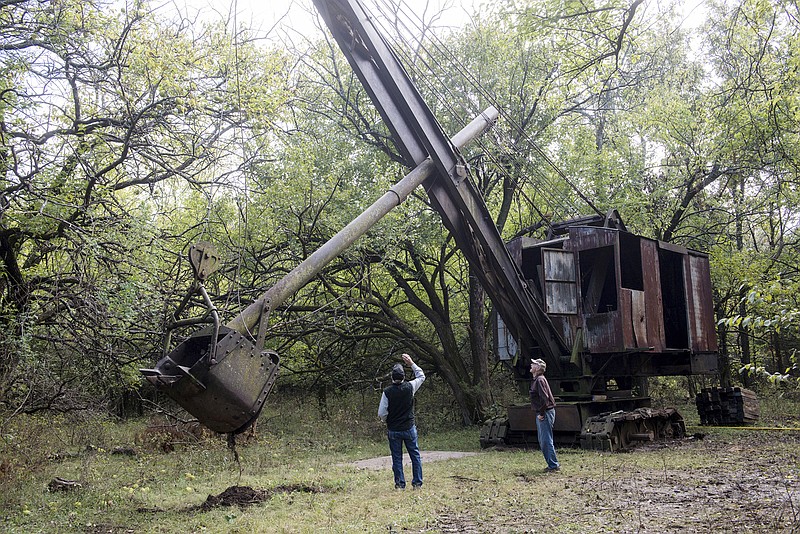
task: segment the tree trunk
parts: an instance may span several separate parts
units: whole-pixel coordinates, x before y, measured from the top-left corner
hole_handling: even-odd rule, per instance
[[[772,341],[774,357],[774,361],[773,363],[774,367],[773,372],[784,373],[788,366],[784,361],[781,343],[781,338],[780,334],[776,333],[772,333],[771,337]]]
[[[731,383],[730,368],[730,362],[727,339],[728,332],[726,327],[721,324],[718,327],[718,337],[719,341],[718,354],[718,366],[719,382],[721,387],[730,387]]]
[[[735,227],[735,234],[737,250],[742,251],[744,248],[744,233],[742,217],[738,209],[738,203],[743,201],[745,197],[745,180],[741,179],[734,189],[737,208]],[[741,362],[743,366],[751,364],[751,351],[749,334],[746,328],[740,328],[738,337],[741,354]],[[748,312],[745,299],[750,288],[743,285],[739,294],[740,299],[739,310],[739,315],[744,318]],[[751,379],[749,371],[745,371],[742,378],[743,385],[748,388],[751,386]]]
[[[741,327],[738,336],[741,355],[741,362],[744,367],[751,363],[751,351],[750,338],[747,328]],[[751,387],[752,383],[750,372],[747,370],[743,373],[742,380],[744,387],[749,388]],[[743,300],[739,305],[739,314],[743,317],[747,315],[747,307]],[[740,296],[744,299],[747,293],[747,289],[743,288]]]
[[[485,293],[473,271],[470,267],[469,286],[470,298],[469,303],[470,321],[469,330],[470,346],[472,357],[473,381],[476,411],[475,418],[480,421],[484,420],[488,409],[491,403],[491,392],[489,382],[489,367],[488,362],[489,354],[485,329],[485,315],[484,311]]]

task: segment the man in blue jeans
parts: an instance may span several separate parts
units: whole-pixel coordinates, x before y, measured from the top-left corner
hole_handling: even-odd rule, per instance
[[[414,414],[414,395],[426,378],[421,368],[416,365],[408,354],[403,354],[402,358],[406,365],[410,366],[414,374],[414,379],[405,382],[405,372],[401,364],[395,364],[391,372],[392,384],[384,389],[378,409],[378,415],[387,425],[387,433],[392,459],[392,467],[394,475],[395,488],[404,489],[406,485],[403,468],[402,446],[404,442],[412,463],[412,485],[414,489],[420,488],[423,482],[422,475],[422,462],[418,445]]]
[[[555,401],[548,382],[544,375],[547,363],[540,359],[531,360],[530,370],[533,377],[531,382],[530,391],[531,406],[536,414],[536,423],[538,439],[541,451],[547,463],[546,472],[555,472],[560,470],[560,465],[557,459],[553,441],[553,428],[555,420]]]

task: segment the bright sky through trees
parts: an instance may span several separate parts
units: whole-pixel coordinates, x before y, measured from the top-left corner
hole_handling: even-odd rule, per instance
[[[255,29],[268,38],[276,38],[282,35],[311,37],[318,30],[315,23],[316,11],[311,0],[173,0],[163,5],[164,12],[178,11],[192,21],[197,16],[206,21],[224,21],[228,24],[244,25]],[[406,20],[416,21],[421,18],[429,22],[433,15],[441,13],[434,22],[434,26],[456,27],[465,24],[471,15],[485,6],[485,0],[364,0],[368,10],[388,10],[387,6],[400,2],[402,12]],[[681,6],[684,15],[683,26],[687,28],[695,28],[702,22],[705,12],[703,0],[674,1]],[[648,9],[658,10],[657,4]],[[666,4],[672,0],[663,0]]]
[[[190,16],[198,12],[204,20],[232,20],[236,18],[237,23],[249,25],[266,33],[279,28],[285,32],[306,35],[317,31],[314,24],[316,11],[311,0],[175,0],[174,3],[164,5],[165,10],[177,10]],[[437,25],[457,26],[464,23],[468,18],[468,14],[474,10],[473,1],[477,4],[478,0],[401,0],[403,4],[403,12],[428,19],[433,13],[444,12]],[[367,9],[373,9],[376,4],[386,5],[397,0],[367,0]]]

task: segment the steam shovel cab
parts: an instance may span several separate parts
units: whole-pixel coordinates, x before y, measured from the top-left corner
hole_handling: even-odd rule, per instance
[[[555,428],[556,440],[564,444],[580,444],[586,448],[618,450],[638,441],[683,434],[683,420],[675,410],[652,410],[646,388],[646,377],[716,373],[717,347],[708,256],[701,252],[628,233],[621,224],[601,227],[602,219],[593,218],[563,223],[555,227],[550,240],[542,241],[523,237],[511,241],[507,246],[525,281],[539,290],[547,315],[568,346],[573,347],[571,354],[562,359],[561,369],[548,370],[547,376],[558,402]],[[509,407],[508,417],[492,420],[482,430],[481,445],[536,443],[534,414],[528,405]],[[530,379],[528,364],[536,348],[517,347],[500,318],[497,328],[498,356],[513,367],[522,390],[526,390]]]

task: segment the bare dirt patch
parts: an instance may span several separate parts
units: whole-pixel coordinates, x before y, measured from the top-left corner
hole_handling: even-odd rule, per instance
[[[320,493],[323,491],[321,487],[296,484],[292,485],[283,485],[267,490],[254,489],[248,486],[231,486],[221,493],[217,495],[209,495],[204,503],[200,505],[192,507],[190,510],[208,511],[215,508],[236,506],[244,507],[260,503],[269,499],[274,495],[278,493]]]
[[[98,524],[90,523],[83,527],[82,531],[88,534],[134,534],[138,531],[135,529],[123,526],[108,524]]]
[[[519,483],[540,488],[541,494],[535,501],[520,505],[511,494],[492,498],[488,504],[478,501],[458,510],[447,508],[440,511],[436,521],[422,531],[503,533],[508,532],[610,532],[618,533],[663,532],[775,532],[800,533],[800,432],[765,432],[751,431],[731,438],[721,437],[678,440],[600,458],[604,467],[598,475],[595,460],[561,449],[562,471],[554,474],[534,470],[516,473]],[[488,482],[464,479],[462,485],[463,495]]]
[[[422,451],[421,455],[423,463],[473,456],[480,453],[472,452],[446,451]],[[378,470],[391,469],[392,463],[391,455],[374,458],[361,460],[349,464],[362,469]],[[410,459],[407,454],[404,454],[404,465],[411,465]]]

